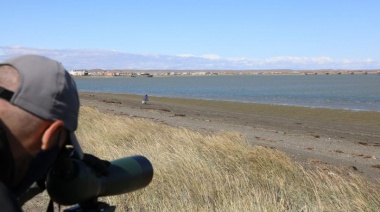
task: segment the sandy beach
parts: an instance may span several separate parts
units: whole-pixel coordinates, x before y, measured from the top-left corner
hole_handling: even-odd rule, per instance
[[[238,132],[245,136],[250,144],[265,146],[283,151],[306,168],[325,167],[326,169],[330,166],[338,167],[343,173],[350,171],[360,174],[370,179],[380,179],[380,112],[356,111],[269,105],[263,104],[200,100],[175,98],[149,97],[149,102],[145,106],[141,102],[143,97],[138,95],[80,92],[81,105],[95,107],[103,112],[148,119],[164,124],[179,127],[183,127],[204,133],[223,131],[231,131]]]

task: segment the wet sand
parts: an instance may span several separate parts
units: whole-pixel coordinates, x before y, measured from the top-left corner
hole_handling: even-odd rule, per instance
[[[380,112],[356,111],[285,106],[262,104],[173,98],[149,97],[149,102],[145,105],[141,103],[143,96],[138,95],[80,92],[81,105],[95,107],[104,112],[149,119],[160,123],[178,127],[183,127],[206,133],[222,131],[233,131],[238,132],[245,136],[251,145],[260,145],[278,149],[285,152],[297,162],[306,168],[325,167],[327,170],[329,166],[338,167],[343,173],[354,172],[373,180],[380,179]]]

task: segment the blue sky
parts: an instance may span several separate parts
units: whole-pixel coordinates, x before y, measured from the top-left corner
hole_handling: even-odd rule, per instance
[[[65,55],[72,58],[67,65],[76,68],[87,68],[85,60],[81,65],[80,61],[73,62],[75,54],[81,61],[83,56],[103,62],[99,68],[175,68],[179,69],[204,68],[222,69],[226,68],[247,69],[280,68],[302,69],[335,68],[380,68],[380,0],[328,0],[310,1],[292,0],[286,1],[274,0],[262,1],[220,0],[216,1],[204,0],[150,1],[138,0],[80,1],[76,0],[56,1],[39,0],[35,1],[15,0],[2,2],[0,44],[0,59],[23,53],[38,53],[63,60]],[[127,59],[129,63],[118,63]],[[113,58],[116,53],[117,59]]]

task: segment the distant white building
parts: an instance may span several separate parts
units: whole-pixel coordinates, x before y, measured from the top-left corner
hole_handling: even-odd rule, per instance
[[[88,71],[86,70],[70,70],[69,73],[70,75],[75,76],[85,76],[89,75]]]
[[[206,75],[210,75],[210,72],[195,72],[191,74],[194,75],[200,75],[201,76]]]

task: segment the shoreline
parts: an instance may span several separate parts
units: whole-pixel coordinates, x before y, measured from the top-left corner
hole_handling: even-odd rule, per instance
[[[361,109],[341,108],[335,107],[313,106],[298,105],[286,104],[266,103],[264,102],[255,102],[231,100],[227,100],[207,99],[198,98],[176,97],[156,96],[152,96],[152,97],[164,99],[178,99],[196,101],[204,101],[223,102],[241,104],[248,104],[265,105],[276,106],[283,107],[281,106],[288,107],[304,108],[309,109],[318,109],[335,110],[339,110],[351,112],[371,112],[380,113],[380,110]],[[134,96],[133,98],[141,98],[142,94],[119,93],[113,93],[98,91],[100,92],[94,91],[77,91],[80,93],[106,93],[118,95],[127,95],[131,97]],[[148,96],[151,97],[151,95]]]
[[[351,171],[371,179],[380,179],[380,112],[374,111],[353,111],[347,110],[276,105],[206,100],[159,97],[150,96],[148,104],[141,104],[142,95],[86,92],[79,92],[81,105],[97,107],[100,111],[115,114],[148,119],[161,123],[177,127],[183,127],[205,133],[224,131],[235,131],[246,137],[248,142],[253,145],[260,145],[278,149],[286,153],[297,162],[307,168],[316,164],[337,166],[342,170]]]

